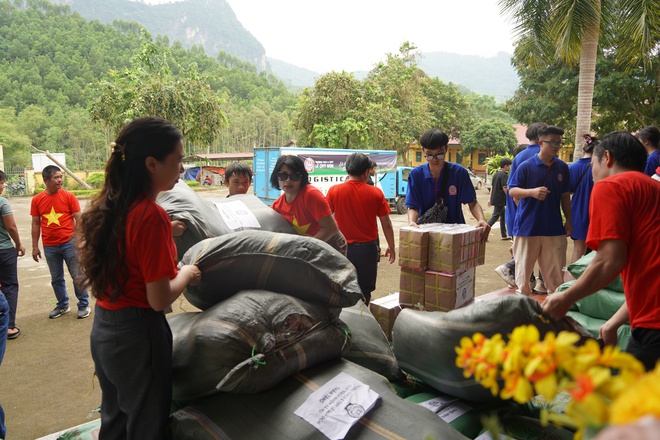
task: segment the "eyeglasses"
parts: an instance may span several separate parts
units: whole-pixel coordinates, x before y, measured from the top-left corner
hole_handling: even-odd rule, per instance
[[[289,179],[293,182],[296,182],[300,180],[302,176],[300,173],[293,173],[289,174],[284,172],[279,172],[278,174],[277,172],[277,177],[278,181],[282,181],[283,182]]]
[[[427,160],[427,161],[444,159],[444,158],[446,155],[446,151],[442,151],[444,152],[433,154],[435,155],[427,154],[425,156]]]
[[[549,144],[554,147],[561,147],[563,144],[563,142],[559,141],[554,141],[542,140],[540,141]]]

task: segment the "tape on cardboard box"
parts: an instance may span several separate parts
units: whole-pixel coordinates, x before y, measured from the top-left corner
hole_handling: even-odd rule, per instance
[[[399,293],[399,303],[407,305],[424,304],[424,294],[425,272],[421,270],[402,268],[401,267]]]
[[[399,249],[398,253],[399,265],[403,267],[425,270],[427,266],[428,254],[428,239],[429,237],[428,230],[415,227],[401,227],[399,234]]]
[[[424,304],[426,310],[432,310],[447,311],[459,308],[467,303],[474,298],[475,280],[475,268],[470,268],[464,272],[457,274],[451,274],[433,271],[425,271],[425,300]]]

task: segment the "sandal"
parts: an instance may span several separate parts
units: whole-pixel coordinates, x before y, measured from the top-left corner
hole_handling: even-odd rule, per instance
[[[19,336],[21,332],[20,328],[16,327],[8,329],[7,335],[7,339],[15,339]],[[9,333],[9,330],[11,330],[14,329],[17,331],[14,333]]]

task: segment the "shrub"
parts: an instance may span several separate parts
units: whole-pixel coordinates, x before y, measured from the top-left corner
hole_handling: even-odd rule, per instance
[[[200,185],[201,184],[197,181],[192,181],[184,180],[184,181],[188,186],[192,188],[199,187]]]
[[[104,173],[100,172],[94,172],[87,177],[86,183],[90,185],[93,189],[98,189],[102,187],[105,181],[105,177]]]

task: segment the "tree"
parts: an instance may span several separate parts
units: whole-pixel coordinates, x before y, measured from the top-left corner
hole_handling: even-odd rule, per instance
[[[483,149],[499,155],[510,154],[517,145],[517,140],[513,126],[510,122],[494,119],[477,122],[473,128],[461,135],[461,141],[462,153],[464,156],[472,154],[476,150]]]
[[[458,139],[462,131],[470,125],[472,110],[471,99],[460,92],[458,88],[451,83],[447,84],[437,78],[432,78],[428,77],[422,83],[422,92],[426,98],[432,119],[428,127],[440,127],[449,135]]]
[[[660,118],[660,86],[657,81],[660,77],[660,66],[657,62],[650,68],[644,69],[642,65],[626,70],[615,61],[613,52],[609,51],[598,55],[596,74],[597,79],[594,90],[592,130],[599,134],[620,130],[634,131],[644,126],[655,124]],[[575,133],[576,96],[578,88],[578,68],[562,62],[557,62],[539,69],[531,68],[515,55],[513,61],[520,78],[520,85],[513,98],[506,102],[507,110],[518,121],[527,125],[539,121],[546,122],[561,126],[566,129],[566,137],[570,139]]]
[[[169,57],[169,51],[152,43],[149,35],[143,31],[144,40],[141,52],[133,61],[135,66],[119,72],[110,72],[114,81],[103,81],[96,87],[96,97],[89,108],[93,119],[118,132],[123,125],[140,116],[157,116],[167,119],[179,128],[188,142],[206,147],[216,140],[219,131],[226,123],[226,119],[220,108],[220,101],[211,91],[210,85],[198,72],[195,64],[185,68]],[[172,75],[168,62],[174,64],[181,73],[178,77]],[[194,153],[187,143],[186,154]]]
[[[316,81],[313,89],[306,88],[300,96],[296,115],[293,121],[293,126],[304,132],[301,138],[302,143],[309,143],[324,147],[341,148],[347,148],[359,145],[366,135],[366,125],[361,120],[365,112],[364,92],[362,83],[354,78],[352,74],[344,72],[332,72],[321,77]]]
[[[16,117],[14,108],[0,108],[0,144],[2,144],[6,167],[9,163],[12,166],[20,166],[24,167],[30,165],[30,149],[31,141],[28,135],[21,131]]]
[[[377,64],[364,81],[369,103],[376,104],[369,106],[367,116],[371,133],[377,144],[386,149],[398,149],[403,152],[406,143],[415,139],[432,125],[433,117],[428,100],[424,93],[423,85],[428,79],[427,75],[418,67],[419,54],[415,45],[405,41],[400,47],[398,54],[387,53],[386,61]]]
[[[581,134],[590,132],[596,63],[599,39],[615,41],[617,49],[619,63],[628,66],[636,64],[640,60],[644,60],[645,66],[650,64],[660,37],[660,10],[656,0],[500,0],[499,4],[503,12],[510,15],[518,32],[517,50],[532,64],[537,63],[548,65],[553,60],[563,60],[571,64],[580,64],[578,98],[575,140],[575,158],[582,156]]]

